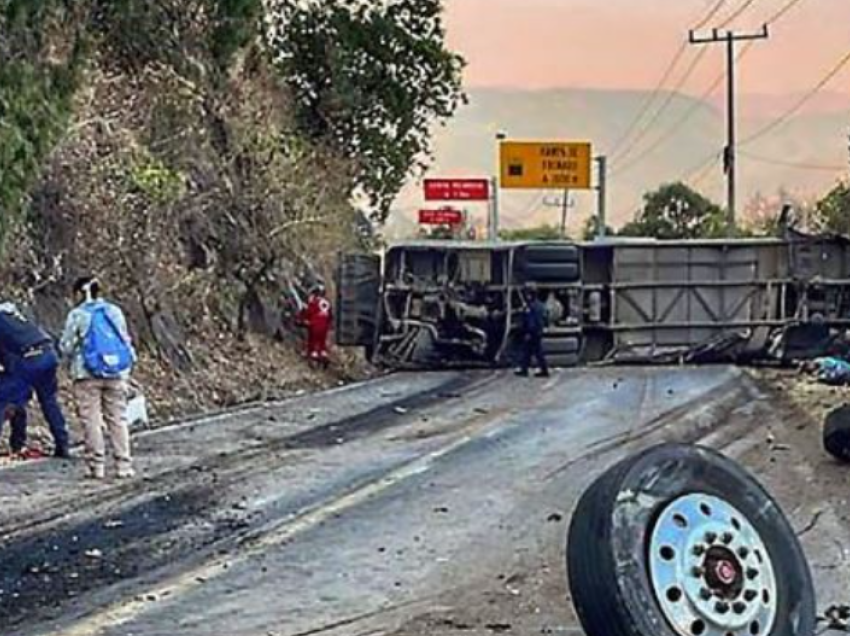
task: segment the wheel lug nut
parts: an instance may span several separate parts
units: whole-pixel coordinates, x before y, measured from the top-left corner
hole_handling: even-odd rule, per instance
[[[720,601],[715,604],[715,611],[721,614],[725,614],[729,611],[730,607],[727,602]]]
[[[726,532],[722,535],[722,539],[723,543],[728,544],[726,545],[731,544],[734,538],[734,535],[730,532]]]
[[[700,544],[694,546],[693,550],[693,554],[696,556],[701,556],[705,554],[706,550],[705,546],[704,546]]]
[[[733,606],[733,611],[737,614],[742,614],[746,611],[747,607],[745,603],[741,602],[736,602]]]
[[[758,577],[759,573],[758,569],[752,568],[748,568],[746,572],[746,575],[749,580],[753,580]]]
[[[700,578],[704,576],[705,572],[704,568],[698,566],[694,566],[691,571],[692,575],[696,578]]]
[[[701,588],[699,592],[700,598],[707,601],[711,599],[713,595],[711,591],[707,588]]]
[[[758,597],[758,592],[754,590],[748,590],[744,593],[744,597],[746,601],[751,602],[756,599],[757,595]]]
[[[717,539],[717,534],[713,532],[707,532],[705,536],[705,541],[709,544],[713,544]]]
[[[750,552],[748,548],[746,547],[740,547],[738,551],[738,555],[741,559],[745,559],[749,556]]]

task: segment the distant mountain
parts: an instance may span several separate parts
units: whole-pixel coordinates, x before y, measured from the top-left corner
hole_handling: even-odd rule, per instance
[[[435,164],[429,176],[490,175],[496,169],[496,132],[503,131],[515,139],[547,139],[588,140],[594,143],[594,152],[610,154],[642,109],[649,94],[635,91],[571,90],[526,91],[502,89],[470,90],[470,101],[447,126],[436,133]],[[725,142],[725,114],[719,107],[684,95],[664,95],[671,104],[648,132],[624,144],[611,157],[609,216],[615,226],[626,222],[639,207],[642,194],[658,185],[690,176],[712,156],[720,153]],[[792,192],[822,193],[842,175],[840,170],[799,169],[779,164],[791,162],[823,166],[848,166],[848,132],[850,128],[850,100],[828,95],[812,113],[795,119],[742,149],[747,154],[740,157],[741,206],[759,193],[769,195],[783,188]],[[515,226],[557,221],[560,212],[545,205],[544,193],[503,192],[502,209],[505,226]],[[415,227],[414,212],[422,206],[421,187],[412,183],[398,200],[397,209],[390,224],[391,234],[405,234]],[[759,110],[769,116],[741,119],[740,139],[760,129],[796,100],[794,96],[764,98]],[[699,187],[718,202],[723,202],[725,189],[720,162],[697,173]],[[576,207],[572,210],[570,226],[575,232],[595,207],[592,192],[575,193]],[[477,218],[485,219],[482,207],[468,206]]]

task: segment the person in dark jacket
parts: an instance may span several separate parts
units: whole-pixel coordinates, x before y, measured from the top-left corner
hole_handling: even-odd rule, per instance
[[[539,293],[530,290],[525,294],[526,306],[523,315],[522,332],[523,344],[521,365],[516,375],[527,378],[533,359],[536,360],[539,367],[536,377],[549,377],[548,365],[543,347],[543,338],[547,323],[547,309]]]
[[[3,406],[0,412],[0,431],[5,423],[9,421],[11,430],[9,442],[9,446],[13,456],[20,456],[25,450],[27,438],[27,406],[32,396],[31,389],[22,381],[12,376],[4,370],[0,374],[0,402]]]
[[[28,398],[31,390],[35,392],[54,441],[54,455],[59,458],[70,458],[70,443],[65,419],[58,400],[58,376],[59,359],[53,339],[46,331],[23,315],[16,305],[8,303],[0,303],[0,359],[4,372],[0,380],[0,414],[6,414],[8,406],[17,406],[15,400],[25,394]],[[13,419],[16,431],[14,446],[25,446],[25,421]],[[21,408],[17,407],[16,418],[26,417],[20,414]]]

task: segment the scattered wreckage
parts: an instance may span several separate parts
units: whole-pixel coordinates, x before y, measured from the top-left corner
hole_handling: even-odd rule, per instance
[[[691,363],[769,359],[788,361],[813,358],[841,344],[835,337],[850,325],[850,241],[840,236],[813,236],[789,232],[784,239],[748,239],[669,241],[618,239],[589,243],[474,242],[418,241],[392,245],[381,255],[343,255],[338,274],[337,340],[341,346],[364,346],[375,363],[396,369],[415,369],[513,365],[517,356],[521,315],[528,290],[544,296],[550,321],[543,344],[553,366],[566,367],[592,363]]]
[[[812,576],[797,536],[775,501],[753,477],[734,462],[707,448],[667,444],[633,455],[607,471],[584,493],[572,518],[568,536],[567,569],[573,603],[587,636],[814,636],[819,620],[830,630],[848,631],[849,607],[833,607],[818,619]]]

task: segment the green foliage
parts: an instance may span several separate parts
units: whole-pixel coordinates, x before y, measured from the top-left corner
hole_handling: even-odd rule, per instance
[[[561,240],[564,238],[561,233],[559,227],[552,225],[542,225],[535,227],[500,231],[500,236],[503,240],[514,241],[548,241]]]
[[[211,37],[211,47],[213,56],[220,68],[226,68],[235,53],[248,44],[258,33],[258,27],[263,9],[263,0],[214,0],[216,20]]]
[[[130,172],[130,179],[133,187],[144,194],[151,200],[158,203],[166,203],[179,199],[183,192],[183,178],[180,173],[167,167],[161,162],[155,159],[149,159],[133,166]]]
[[[596,239],[599,219],[596,215],[592,215],[586,220],[582,233],[582,239],[585,241],[591,241]],[[611,237],[616,236],[616,231],[610,226],[606,225],[606,236]]]
[[[66,45],[71,52],[66,60],[42,61],[41,49],[47,45],[44,39],[48,23],[66,17],[64,3],[59,0],[0,0],[0,250],[8,235],[22,216],[28,192],[44,161],[63,132],[71,113],[71,101],[78,82],[78,73],[83,61],[83,46],[79,33]]]
[[[211,71],[215,73],[226,70],[236,52],[258,35],[263,4],[261,0],[95,0],[98,30],[116,62],[124,68],[138,69],[152,62],[169,64],[187,76],[194,76]],[[201,59],[210,54],[214,63],[209,69],[204,67]]]
[[[824,231],[850,236],[850,182],[842,182],[835,186],[816,206],[815,212],[818,224]]]
[[[644,206],[633,221],[625,225],[618,234],[622,236],[649,237],[660,239],[681,239],[716,238],[724,236],[726,231],[726,220],[723,210],[715,204],[683,183],[663,185],[659,190],[646,194],[644,198]]]
[[[358,163],[352,191],[364,193],[370,199],[377,220],[385,221],[391,203],[412,171],[423,168],[430,150],[431,125],[451,117],[464,98],[461,88],[462,58],[446,49],[441,0],[320,0],[312,5],[294,0],[279,0],[272,12],[272,51],[281,73],[294,95],[298,126],[307,136],[329,145]]]

